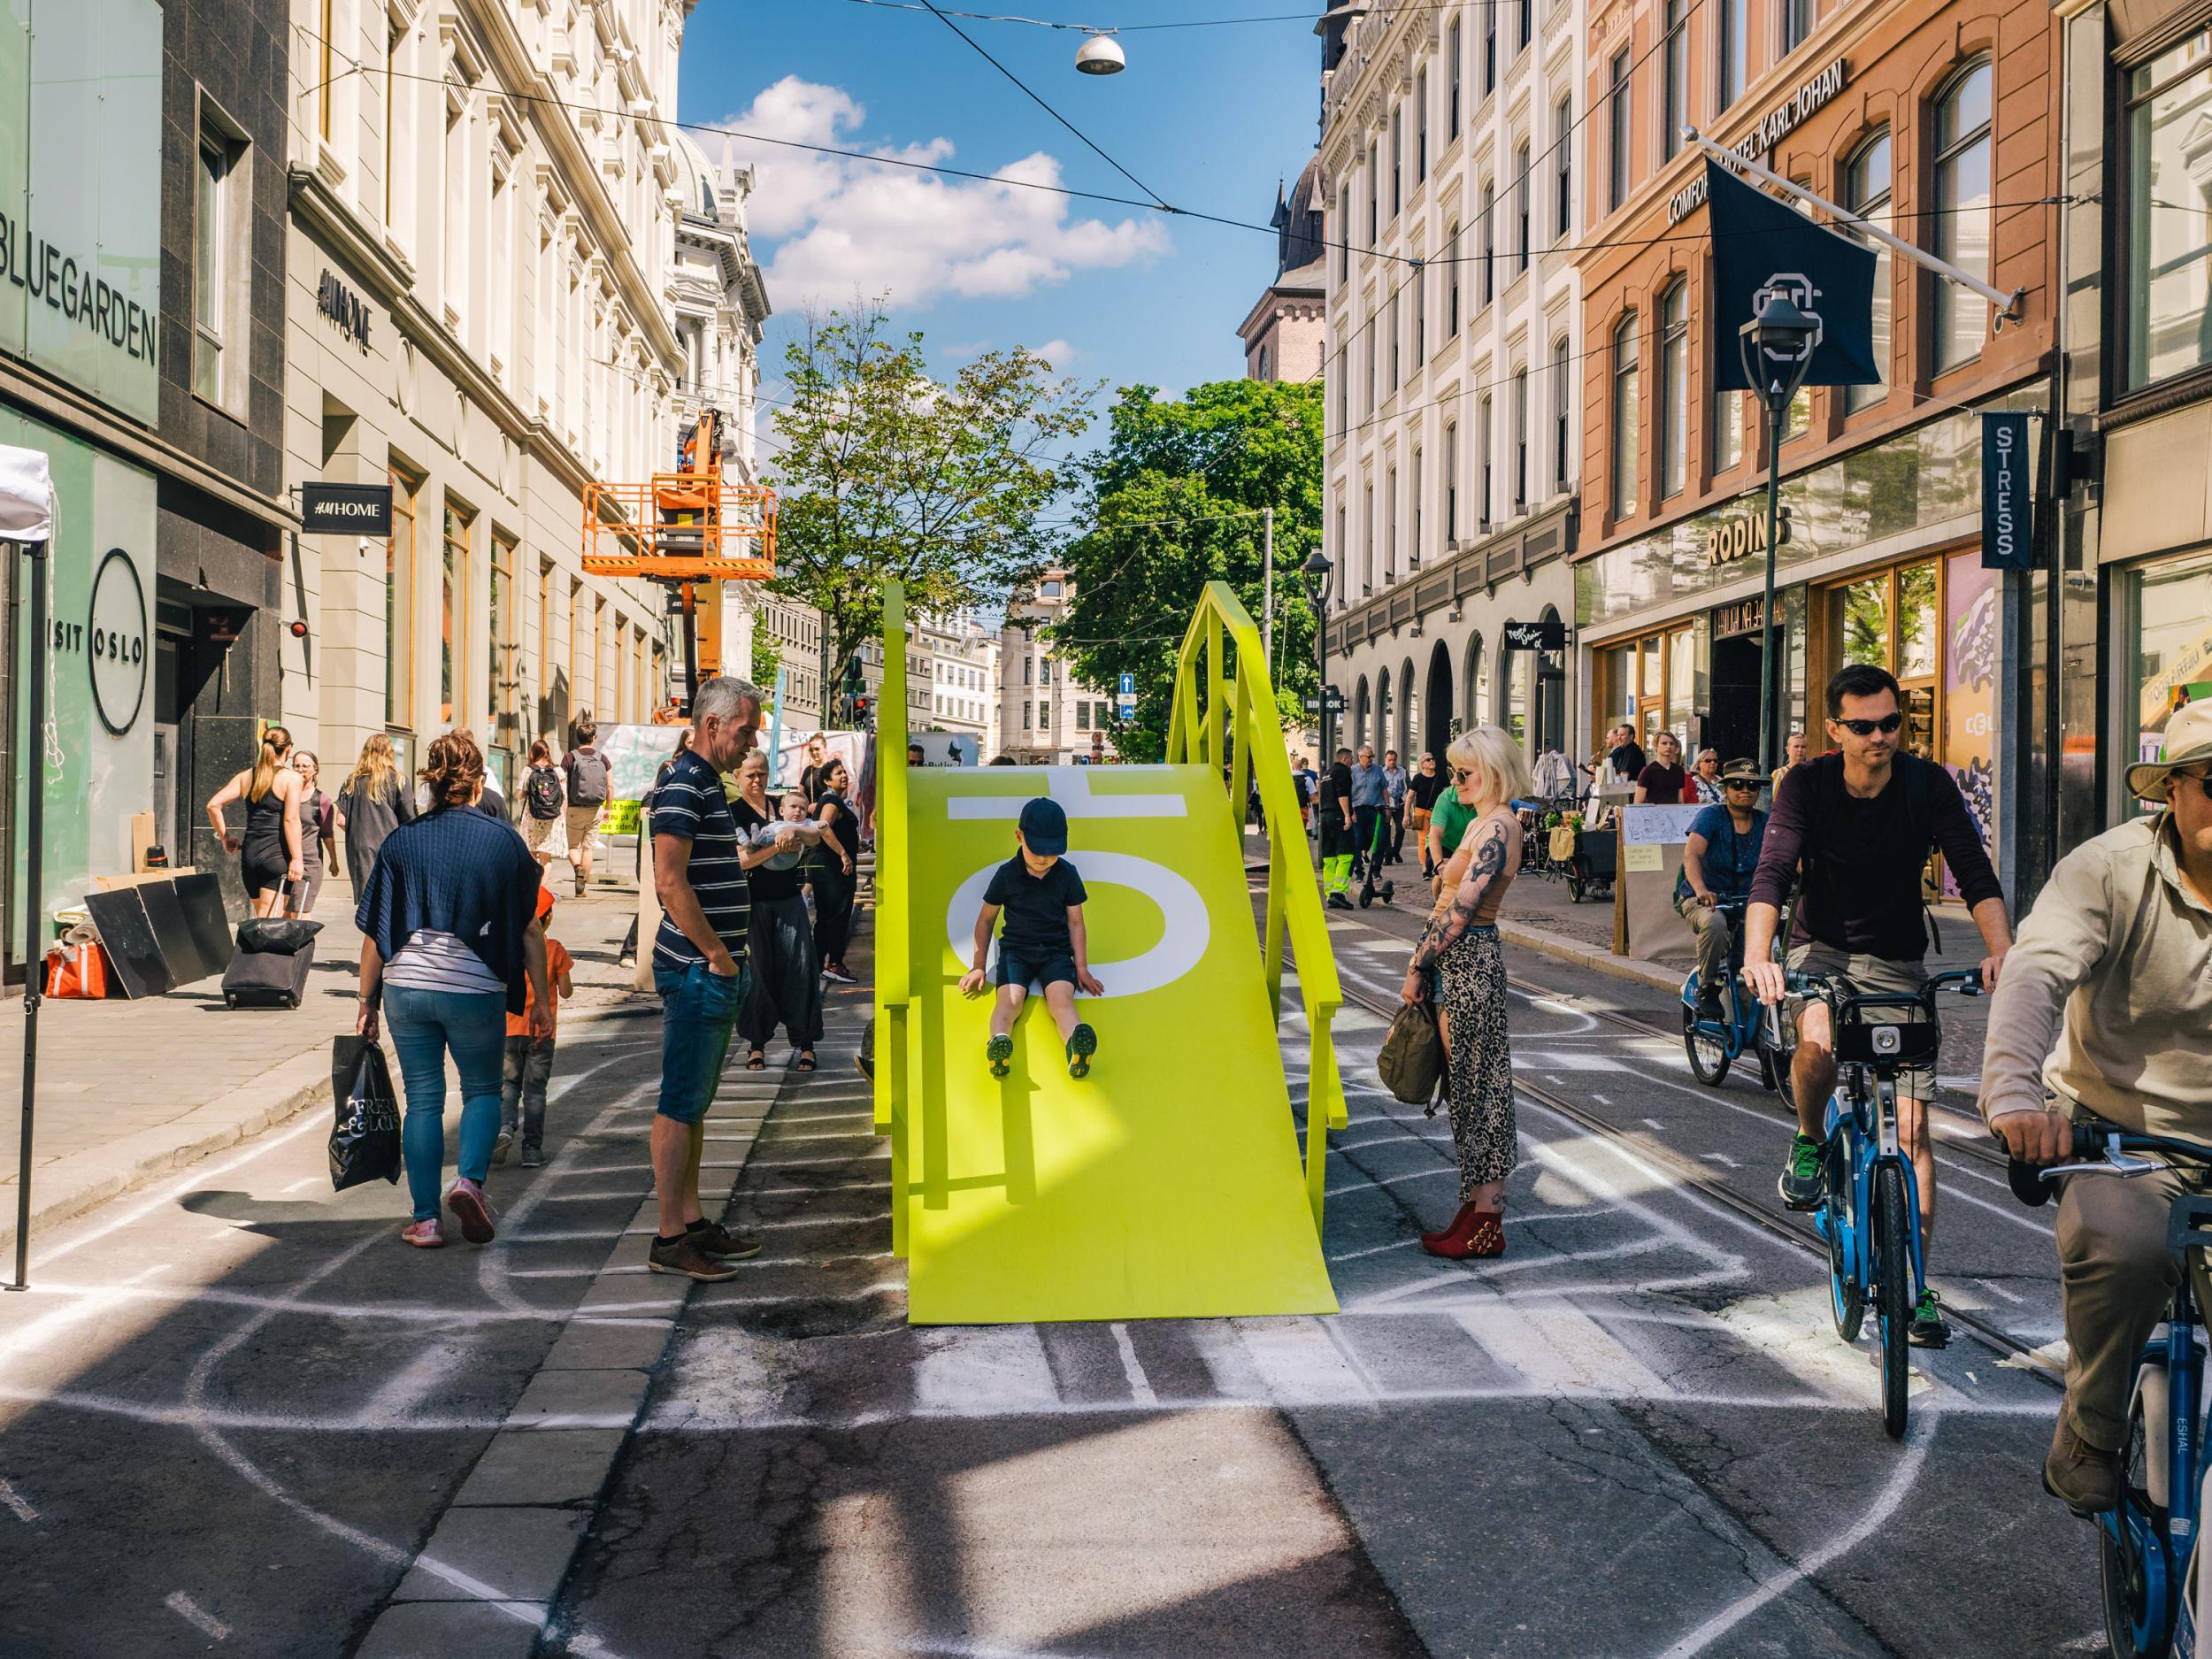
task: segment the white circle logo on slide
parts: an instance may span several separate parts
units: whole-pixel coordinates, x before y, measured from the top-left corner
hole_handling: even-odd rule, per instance
[[[1124,886],[1144,894],[1160,908],[1166,924],[1163,938],[1148,950],[1124,961],[1089,964],[1109,996],[1129,996],[1167,987],[1188,974],[1203,957],[1210,939],[1210,922],[1203,900],[1190,882],[1162,864],[1133,855],[1086,850],[1079,863],[1087,885]],[[947,913],[947,936],[957,960],[968,961],[975,920],[997,863],[978,869],[953,893]],[[999,950],[995,940],[986,966],[994,966]]]

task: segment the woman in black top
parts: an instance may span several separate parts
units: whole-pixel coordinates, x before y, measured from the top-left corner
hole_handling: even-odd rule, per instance
[[[1445,779],[1439,773],[1434,753],[1424,751],[1408,784],[1409,826],[1421,853],[1424,879],[1433,879],[1434,872],[1429,848],[1429,829],[1437,795],[1445,785]]]
[[[207,817],[225,851],[240,855],[244,892],[256,918],[278,914],[291,884],[302,880],[303,861],[298,804],[301,795],[301,777],[286,763],[292,746],[288,729],[277,725],[265,728],[259,758],[250,771],[239,772],[206,803]],[[243,841],[228,833],[223,809],[242,797],[248,804]]]
[[[327,866],[328,873],[337,874],[333,802],[319,787],[319,758],[310,750],[294,750],[290,763],[300,780],[299,823],[303,876],[293,889],[294,901],[291,914],[300,918],[311,918]]]
[[[749,1046],[747,1070],[764,1068],[764,1047],[780,1022],[794,1049],[796,1070],[815,1070],[814,1048],[823,1033],[820,965],[802,889],[803,878],[795,856],[771,854],[747,871],[751,902],[749,933],[751,985],[736,1028]],[[748,755],[738,772],[739,796],[730,803],[733,817],[743,835],[781,821],[781,802],[767,795],[768,758],[757,749]],[[741,852],[741,862],[754,850]]]
[[[841,961],[849,935],[856,882],[853,857],[844,843],[849,836],[857,847],[856,818],[846,795],[851,774],[841,758],[826,761],[818,775],[814,815],[823,826],[822,846],[810,855],[810,877],[815,898],[815,944],[823,975],[846,986],[858,983]]]

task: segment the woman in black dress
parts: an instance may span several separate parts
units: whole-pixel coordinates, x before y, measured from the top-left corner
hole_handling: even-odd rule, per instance
[[[819,965],[802,889],[803,876],[795,858],[788,868],[777,868],[782,858],[772,855],[748,870],[751,902],[749,937],[751,977],[749,995],[739,1018],[738,1031],[748,1045],[747,1070],[764,1069],[765,1045],[780,1022],[794,1049],[794,1064],[800,1071],[816,1069],[814,1048],[824,1032]],[[747,756],[738,772],[739,795],[730,809],[741,833],[749,836],[762,827],[781,822],[781,802],[767,795],[768,758],[757,749]]]
[[[390,737],[381,732],[372,733],[364,743],[356,765],[336,797],[337,827],[345,841],[346,860],[357,897],[366,891],[383,841],[396,826],[415,820],[414,790],[402,781]]]
[[[206,804],[208,818],[225,851],[239,855],[245,895],[255,917],[265,918],[280,912],[292,884],[303,879],[303,853],[298,804],[302,794],[300,776],[286,763],[292,746],[288,729],[273,725],[265,728],[259,758],[250,771],[239,772]],[[247,819],[242,840],[228,833],[224,809],[242,797],[246,802]]]
[[[823,825],[822,845],[810,855],[810,876],[815,900],[814,942],[824,976],[847,986],[858,983],[841,960],[849,937],[856,883],[854,859],[845,842],[857,846],[857,820],[846,793],[850,786],[850,772],[842,759],[832,758],[820,768],[813,816]]]

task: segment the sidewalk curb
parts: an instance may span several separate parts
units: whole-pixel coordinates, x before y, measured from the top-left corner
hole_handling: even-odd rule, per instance
[[[134,1191],[287,1121],[328,1096],[329,1051],[319,1047],[296,1055],[169,1124],[149,1128],[91,1150],[70,1155],[33,1169],[34,1204],[30,1220],[35,1233],[78,1217],[115,1197]],[[0,1227],[0,1247],[12,1247],[16,1233],[12,1202]],[[180,1125],[204,1125],[176,1140]]]
[[[1635,981],[1670,993],[1678,993],[1688,971],[1675,972],[1647,960],[1619,956],[1543,929],[1534,928],[1501,917],[1497,926],[1501,936],[1505,941],[1612,976]]]

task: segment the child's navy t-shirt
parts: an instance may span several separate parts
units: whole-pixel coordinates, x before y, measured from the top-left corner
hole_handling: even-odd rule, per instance
[[[1058,859],[1042,877],[1032,876],[1019,853],[995,870],[984,896],[984,903],[1002,907],[1002,950],[1028,960],[1072,954],[1072,943],[1066,914],[1067,908],[1087,902],[1087,893],[1078,872],[1065,856]]]

